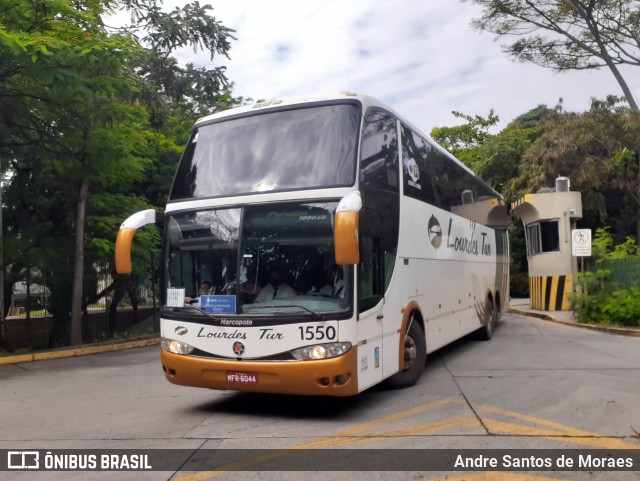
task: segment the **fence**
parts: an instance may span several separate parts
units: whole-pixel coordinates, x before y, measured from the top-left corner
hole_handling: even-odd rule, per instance
[[[611,271],[610,282],[614,288],[627,289],[633,286],[640,287],[640,258],[622,258],[620,259],[602,259],[597,262],[587,262],[585,265],[585,270],[591,272],[605,269]]]
[[[71,277],[65,272],[43,274],[34,268],[15,274],[5,281],[5,317],[0,329],[0,352],[13,353],[70,346],[70,334],[72,287]],[[85,271],[85,277],[81,327],[83,343],[93,343],[159,333],[158,308],[158,288],[153,271],[154,259],[150,258],[146,275],[128,277],[120,276],[114,277],[105,266],[93,266]]]

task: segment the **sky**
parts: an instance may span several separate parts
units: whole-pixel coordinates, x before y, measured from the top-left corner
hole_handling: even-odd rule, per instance
[[[212,63],[207,52],[184,50],[177,54],[179,61],[208,67],[222,65],[227,66],[227,76],[234,84],[233,95],[261,99],[320,93],[338,93],[345,90],[371,95],[383,101],[427,134],[435,127],[460,124],[451,111],[486,117],[492,108],[500,119],[499,128],[503,128],[512,120],[542,103],[553,108],[561,98],[565,111],[587,111],[592,97],[601,99],[610,94],[623,95],[610,70],[557,73],[539,66],[511,61],[500,48],[511,39],[472,30],[469,24],[472,18],[479,16],[480,8],[469,1],[447,0],[241,0],[201,0],[202,4],[209,3],[217,20],[236,31],[231,45],[230,58],[216,57]],[[636,97],[640,99],[640,75],[622,70]],[[179,0],[165,0],[168,8]]]

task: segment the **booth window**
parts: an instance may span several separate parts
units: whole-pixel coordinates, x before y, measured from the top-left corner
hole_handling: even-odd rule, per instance
[[[557,220],[550,220],[537,222],[529,225],[526,228],[527,252],[529,256],[544,253],[560,251],[559,232],[559,221]]]

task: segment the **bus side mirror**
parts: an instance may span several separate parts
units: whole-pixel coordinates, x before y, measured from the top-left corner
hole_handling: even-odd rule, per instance
[[[358,233],[359,225],[359,213],[362,207],[362,202],[359,192],[352,192],[343,197],[338,206],[336,212],[334,228],[334,237],[335,255],[336,265],[342,265],[357,264],[360,262],[359,247],[359,237]]]
[[[131,256],[131,252],[132,242],[137,230],[144,226],[152,223],[156,224],[162,222],[163,214],[152,209],[147,210],[140,211],[127,218],[121,225],[117,235],[115,249],[115,260],[116,272],[120,274],[131,274],[132,269]]]

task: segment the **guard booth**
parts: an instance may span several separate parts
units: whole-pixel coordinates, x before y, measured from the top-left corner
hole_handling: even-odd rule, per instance
[[[531,308],[548,311],[567,311],[571,310],[568,296],[572,292],[575,276],[578,271],[577,260],[572,254],[571,232],[575,227],[577,220],[582,218],[582,204],[580,192],[570,192],[570,180],[566,177],[558,177],[555,182],[555,188],[543,188],[538,193],[525,195],[522,199],[512,204],[512,212],[519,216],[525,228]]]

